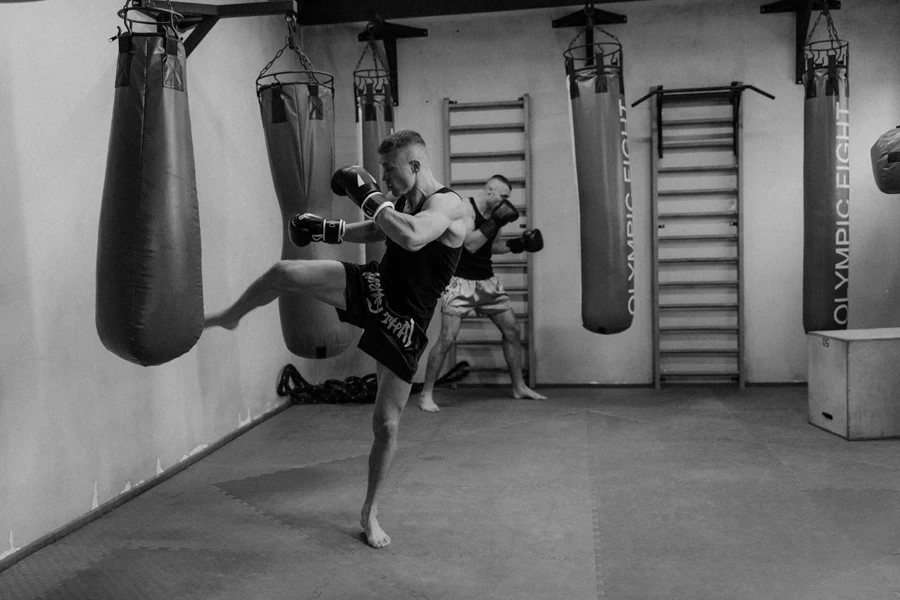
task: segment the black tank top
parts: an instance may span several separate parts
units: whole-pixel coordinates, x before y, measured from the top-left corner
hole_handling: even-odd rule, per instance
[[[412,317],[422,329],[427,329],[437,302],[455,271],[463,247],[452,248],[435,239],[416,252],[409,251],[387,238],[385,252],[381,261],[380,270],[388,305],[391,309],[404,316]],[[444,187],[433,193],[457,193],[450,189]],[[410,214],[414,215],[421,211],[424,201]],[[405,196],[398,203],[401,211],[406,201]]]
[[[455,273],[456,277],[472,280],[484,280],[493,277],[492,262],[491,257],[492,253],[491,249],[496,233],[474,252],[470,252],[463,247]],[[468,198],[475,212],[475,231],[487,220],[481,214],[473,198]]]

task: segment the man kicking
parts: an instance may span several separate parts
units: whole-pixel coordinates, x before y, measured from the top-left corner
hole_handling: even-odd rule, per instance
[[[500,229],[518,218],[518,212],[509,200],[511,188],[509,181],[502,175],[493,175],[476,195],[468,200],[468,209],[474,220],[474,228],[466,237],[463,250],[453,278],[442,296],[442,326],[440,336],[428,355],[424,384],[419,399],[419,407],[425,411],[436,412],[440,410],[433,398],[433,388],[447,354],[459,332],[462,318],[474,310],[477,315],[489,317],[501,332],[503,351],[512,382],[512,397],[542,400],[547,398],[526,386],[522,372],[523,354],[518,325],[508,297],[492,268],[492,254],[535,252],[544,247],[539,229],[525,231],[521,237],[504,241],[496,239]]]
[[[368,544],[377,549],[389,545],[390,539],[377,522],[378,501],[397,446],[400,416],[409,396],[412,378],[427,343],[426,331],[439,297],[454,273],[466,235],[473,227],[473,218],[458,194],[440,184],[433,175],[424,140],[415,131],[403,130],[385,137],[378,149],[384,180],[396,203],[381,194],[374,178],[361,167],[344,167],[334,174],[331,187],[336,194],[349,196],[363,211],[367,221],[346,224],[341,220],[327,220],[312,214],[294,215],[289,224],[290,239],[300,247],[312,242],[339,243],[343,241],[361,243],[386,240],[386,250],[380,263],[360,265],[330,260],[280,260],[248,287],[235,303],[221,312],[206,316],[205,327],[219,326],[233,330],[245,314],[278,298],[281,293],[306,293],[337,308],[339,318],[364,330],[357,346],[375,359],[378,388],[373,416],[374,441],[369,458],[367,493],[360,517]]]

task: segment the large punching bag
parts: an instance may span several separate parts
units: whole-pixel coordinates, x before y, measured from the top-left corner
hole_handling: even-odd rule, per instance
[[[120,36],[111,131],[100,215],[96,278],[96,327],[103,346],[124,359],[145,366],[163,364],[191,350],[202,333],[203,307],[200,230],[186,79],[186,58],[184,48],[174,31],[165,26],[167,34],[139,34],[129,32]]]
[[[804,128],[804,243],[803,266],[803,326],[805,331],[847,329],[849,308],[850,230],[850,195],[848,75],[848,44],[837,40],[808,43],[805,48],[806,66],[803,78],[805,93]]]
[[[565,52],[568,89],[571,102],[571,111],[580,212],[582,303],[582,320],[584,328],[597,333],[612,334],[624,331],[631,326],[635,307],[634,287],[635,277],[633,223],[633,203],[631,193],[631,168],[628,150],[621,47],[619,43],[596,43],[583,46],[572,46]],[[576,54],[587,53],[583,59]]]
[[[303,248],[296,247],[289,239],[287,223],[294,214],[309,212],[327,218],[332,218],[332,194],[330,182],[334,169],[334,120],[333,79],[331,75],[310,69],[299,72],[262,73],[257,81],[258,97],[272,176],[282,216],[282,259],[328,259],[358,262],[358,254],[353,254],[353,244],[334,245],[317,243]],[[340,322],[334,308],[306,294],[283,294],[278,298],[282,333],[287,347],[292,353],[305,358],[328,358],[341,353],[355,342],[358,333],[353,326]],[[294,48],[307,64],[309,60]]]
[[[377,150],[382,140],[393,132],[394,125],[393,106],[393,97],[391,92],[389,72],[386,68],[380,68],[376,65],[375,69],[355,69],[354,74],[354,83],[359,149],[358,164],[362,165],[368,172],[378,179],[381,172],[381,166]],[[373,242],[365,245],[366,261],[380,261],[385,251],[385,242]]]

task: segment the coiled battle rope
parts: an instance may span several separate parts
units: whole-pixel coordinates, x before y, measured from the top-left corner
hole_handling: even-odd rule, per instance
[[[334,379],[327,380],[321,384],[315,385],[308,383],[291,363],[283,368],[277,387],[277,394],[282,397],[290,396],[294,404],[359,404],[374,403],[377,392],[377,379],[374,373],[361,377],[351,376],[342,381]],[[444,385],[461,380],[468,375],[469,362],[461,361],[442,377],[437,380],[436,385]],[[423,388],[422,383],[413,383],[412,392],[417,394]]]

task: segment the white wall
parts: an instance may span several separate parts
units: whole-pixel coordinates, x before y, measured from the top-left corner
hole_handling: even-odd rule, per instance
[[[101,346],[94,327],[94,284],[98,220],[111,116],[116,47],[106,42],[119,25],[113,0],[48,1],[0,5],[0,330],[0,557],[41,537],[157,473],[278,405],[273,385],[283,364],[293,361],[311,381],[372,372],[372,361],[354,350],[324,362],[301,361],[284,350],[275,304],[251,314],[236,332],[207,331],[192,352],[164,366],[143,369],[117,358]],[[399,41],[401,91],[398,126],[418,128],[430,142],[436,164],[441,164],[440,100],[448,96],[460,101],[516,98],[527,91],[533,100],[535,222],[544,232],[548,247],[536,257],[537,346],[540,383],[646,383],[650,381],[648,174],[635,180],[639,312],[630,331],[607,338],[581,329],[576,196],[561,53],[576,32],[550,29],[550,22],[573,8],[409,21],[430,31],[427,38]],[[656,0],[605,7],[628,14],[629,24],[610,27],[625,45],[627,97],[635,100],[652,86],[717,85],[740,79],[777,95],[774,103],[749,93],[745,105],[747,324],[751,382],[804,380],[806,369],[805,339],[800,325],[802,92],[793,82],[793,18],[759,15],[759,3],[722,0]],[[188,74],[202,231],[204,291],[207,310],[223,307],[279,255],[281,227],[254,92],[255,76],[284,41],[284,20],[279,17],[221,20],[189,60]],[[868,148],[881,132],[899,123],[897,8],[892,0],[847,0],[834,17],[839,30],[852,42],[851,85],[853,190],[851,326],[900,325],[893,302],[900,289],[896,200],[878,193],[869,175]],[[337,165],[357,161],[350,73],[364,47],[355,40],[361,24],[305,28],[304,45],[317,67],[336,74]],[[645,106],[631,111],[629,130],[635,164],[648,164],[649,115]]]
[[[112,111],[117,45],[107,42],[122,22],[114,15],[123,3],[106,0],[49,1],[0,5],[0,333],[0,558],[71,521],[133,486],[178,463],[192,452],[214,442],[282,403],[274,389],[281,367],[292,361],[312,382],[347,373],[347,364],[362,365],[356,350],[326,361],[303,361],[289,354],[283,344],[276,303],[250,315],[236,332],[208,331],[191,352],[161,367],[142,368],[114,356],[101,345],[94,326],[95,268],[99,215]],[[280,255],[282,223],[272,184],[255,93],[255,77],[284,41],[284,17],[221,20],[188,61],[188,82],[201,220],[205,305],[210,310],[223,307]]]
[[[650,383],[651,373],[649,102],[630,110],[629,125],[637,245],[637,312],[631,329],[615,336],[599,336],[583,329],[580,322],[580,278],[576,191],[562,53],[576,34],[574,29],[551,29],[551,21],[579,7],[395,21],[428,30],[428,37],[398,41],[400,93],[396,127],[418,129],[429,143],[434,164],[442,164],[441,100],[445,97],[460,101],[505,100],[529,93],[532,101],[532,127],[534,224],[543,231],[547,248],[535,257],[534,304],[539,383]],[[627,98],[630,103],[658,84],[668,88],[725,85],[739,79],[776,95],[775,102],[751,92],[744,94],[744,139],[746,323],[748,378],[750,382],[804,381],[806,377],[806,339],[801,325],[803,96],[801,86],[794,84],[794,16],[760,14],[760,2],[736,2],[729,0],[656,0],[606,5],[602,8],[627,15],[628,23],[606,27],[623,42]],[[894,0],[847,0],[833,18],[840,34],[850,41],[852,204],[851,328],[900,325],[894,300],[900,290],[900,265],[894,261],[900,241],[893,224],[900,212],[896,199],[879,194],[870,175],[869,147],[880,134],[900,122],[900,73],[895,65],[900,43],[897,33],[900,8]],[[339,115],[352,115],[351,72],[364,46],[355,39],[364,24],[305,27],[306,48],[318,67],[339,74],[338,136],[350,141],[354,124]],[[430,337],[438,331],[433,322]]]

